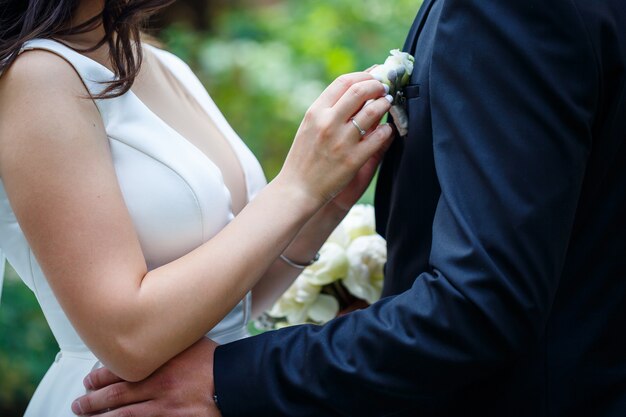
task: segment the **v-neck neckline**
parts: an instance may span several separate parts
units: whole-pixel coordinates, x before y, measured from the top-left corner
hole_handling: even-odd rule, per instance
[[[244,208],[250,201],[250,188],[249,179],[243,164],[242,156],[229,136],[221,127],[217,122],[212,119],[212,116],[207,108],[186,85],[178,74],[170,68],[165,61],[154,51],[149,52],[176,81],[179,88],[187,93],[190,99],[195,100],[197,105],[201,108],[214,125],[217,131],[220,132],[236,159],[244,180],[245,203]],[[190,147],[203,158],[219,173],[223,184],[228,193],[231,213],[236,216],[234,212],[232,191],[228,187],[225,182],[223,172],[219,166],[205,153],[201,149],[168,123],[147,105],[131,88],[127,93],[132,97],[150,114],[164,126],[179,138],[181,142]],[[92,58],[76,51],[62,42],[55,39],[49,39],[52,41],[60,44],[76,53],[105,70],[112,78],[116,76],[109,68]],[[151,45],[142,42],[141,46],[144,52],[152,48],[157,49]]]
[[[150,45],[141,43],[144,51],[149,50],[153,58],[158,61],[164,71],[168,72],[178,85],[177,87],[183,91],[189,100],[194,100],[196,105],[200,107],[218,132],[222,135],[223,139],[236,160],[244,182],[244,193],[245,199],[244,204],[240,209],[237,214],[249,203],[249,187],[248,180],[241,156],[239,152],[236,148],[236,144],[232,141],[227,132],[223,131],[219,125],[212,117],[208,110],[188,87],[178,74],[170,68],[162,57],[158,56],[158,52],[151,50],[155,48]],[[186,142],[215,166],[220,173],[224,184],[229,193],[231,207],[231,211],[234,215],[233,198],[233,191],[227,187],[222,169],[204,152],[195,144],[179,132],[155,112],[131,89],[133,96],[151,113],[170,129],[175,132],[182,140]]]

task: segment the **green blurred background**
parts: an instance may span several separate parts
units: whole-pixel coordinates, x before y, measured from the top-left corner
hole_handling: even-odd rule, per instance
[[[421,4],[421,0],[239,0],[179,0],[152,20],[154,33],[164,46],[190,64],[231,124],[260,160],[268,178],[272,178],[278,173],[304,112],[325,86],[340,74],[366,68],[385,59],[390,49],[401,48],[412,21]],[[56,355],[57,347],[32,293],[24,286],[11,268],[7,267],[0,311],[0,417],[21,417],[31,394]],[[371,186],[363,200],[371,202],[373,194]]]

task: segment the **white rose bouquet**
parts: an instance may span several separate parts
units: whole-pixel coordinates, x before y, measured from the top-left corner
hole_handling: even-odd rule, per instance
[[[283,294],[270,310],[254,325],[258,328],[263,329],[281,328],[290,325],[308,323],[323,324],[337,316],[341,311],[362,307],[375,302],[380,298],[383,285],[383,267],[386,261],[386,241],[375,232],[374,208],[370,205],[355,205],[320,250],[320,256],[317,262],[306,268],[287,291]]]

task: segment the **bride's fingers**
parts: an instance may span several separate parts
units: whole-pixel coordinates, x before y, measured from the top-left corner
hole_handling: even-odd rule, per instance
[[[388,91],[383,84],[376,80],[371,79],[354,84],[348,89],[333,107],[337,117],[341,120],[349,120],[353,115],[359,111],[368,100],[381,98],[387,95]],[[371,106],[366,106],[365,109],[369,108]]]
[[[361,109],[353,118],[358,126],[367,132],[375,128],[380,122],[384,114],[388,112],[391,106],[391,102],[387,98],[383,97],[371,102]]]
[[[364,140],[359,143],[357,148],[361,154],[364,163],[373,156],[380,155],[381,152],[385,152],[389,147],[394,136],[393,134],[393,130],[390,124],[380,125],[364,138]]]
[[[373,80],[373,76],[365,72],[358,72],[354,73],[346,74],[339,77],[325,89],[313,105],[312,107],[316,107],[318,106],[328,108],[333,107],[349,88],[356,83],[367,80]]]
[[[115,383],[124,381],[121,378],[114,374],[106,368],[100,368],[93,371],[84,378],[83,383],[85,387],[90,390],[96,390]]]

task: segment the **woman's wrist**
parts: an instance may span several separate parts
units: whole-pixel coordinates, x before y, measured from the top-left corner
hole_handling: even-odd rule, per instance
[[[305,187],[300,186],[285,174],[281,172],[270,182],[269,187],[280,191],[282,197],[281,200],[287,202],[304,215],[310,217],[314,215],[325,205],[324,201],[308,192]]]
[[[326,204],[325,208],[330,217],[339,218],[339,223],[346,216],[352,207],[353,206],[345,207],[340,205],[336,203],[336,199],[333,199]]]
[[[305,225],[283,253],[284,256],[297,263],[305,264],[314,258],[317,254],[321,246],[324,244],[328,237],[346,215],[347,211],[337,207],[337,206],[329,203],[322,207]]]

